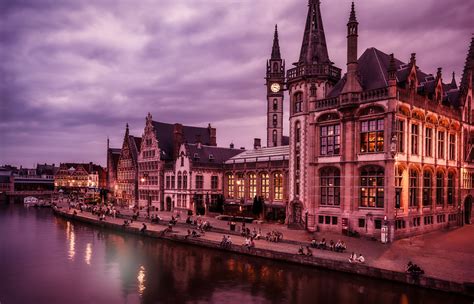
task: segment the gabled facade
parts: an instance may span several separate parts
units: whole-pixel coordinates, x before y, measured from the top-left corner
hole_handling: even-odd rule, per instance
[[[105,185],[106,174],[104,169],[100,166],[92,163],[61,163],[59,168],[54,177],[54,185],[57,190],[61,189],[65,191],[95,192],[97,192],[101,187]]]

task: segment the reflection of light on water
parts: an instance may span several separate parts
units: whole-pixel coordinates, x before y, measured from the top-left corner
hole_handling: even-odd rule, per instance
[[[145,282],[145,267],[142,265],[139,270],[138,273],[137,277],[138,283],[138,291],[141,296],[146,288],[144,284]]]
[[[92,253],[92,245],[91,243],[87,243],[85,253],[85,261],[87,265],[90,265]]]
[[[75,239],[74,226],[68,222],[67,221],[66,234],[67,240],[69,240],[69,245],[68,256],[70,260],[73,260],[75,255]]]

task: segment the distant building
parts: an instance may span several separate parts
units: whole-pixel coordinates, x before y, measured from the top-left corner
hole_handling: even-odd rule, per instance
[[[118,191],[117,178],[117,169],[120,156],[121,152],[121,148],[110,148],[110,142],[107,138],[107,157],[106,180],[106,189],[108,190],[110,199]]]
[[[54,184],[57,190],[61,189],[67,192],[76,191],[84,193],[89,192],[98,192],[101,186],[105,186],[106,173],[102,167],[92,163],[61,163],[59,168],[54,177]]]

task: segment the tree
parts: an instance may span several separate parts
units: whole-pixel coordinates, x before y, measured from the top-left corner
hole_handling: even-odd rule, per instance
[[[252,213],[257,216],[260,216],[263,210],[263,199],[260,197],[255,196],[254,199],[252,207]]]

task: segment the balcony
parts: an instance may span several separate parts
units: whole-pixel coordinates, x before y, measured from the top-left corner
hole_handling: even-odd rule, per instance
[[[341,77],[341,69],[329,64],[313,64],[311,65],[301,65],[287,71],[287,81],[291,81],[301,77],[310,77],[327,76],[334,81],[338,81]]]

